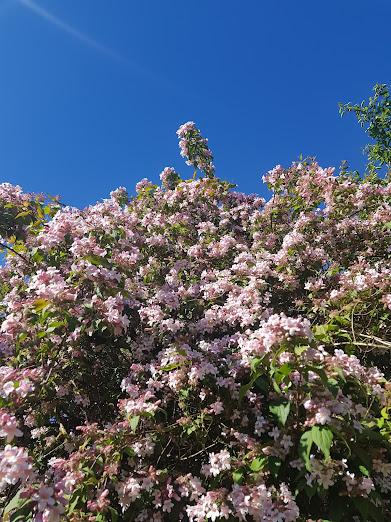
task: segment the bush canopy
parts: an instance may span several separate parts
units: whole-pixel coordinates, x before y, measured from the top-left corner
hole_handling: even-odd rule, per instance
[[[272,521],[381,521],[389,519],[391,492],[390,398],[391,296],[391,183],[376,175],[363,179],[344,168],[338,173],[311,160],[273,169],[262,178],[272,192],[269,200],[233,191],[233,186],[215,176],[211,151],[192,121],[179,128],[181,155],[202,174],[185,181],[171,168],[164,168],[159,186],[144,179],[136,185],[138,196],[130,198],[123,187],[111,192],[110,199],[81,210],[62,205],[57,198],[22,192],[22,188],[5,183],[0,186],[0,232],[6,259],[0,273],[1,310],[0,361],[0,491],[4,520],[44,522],[69,521]]]

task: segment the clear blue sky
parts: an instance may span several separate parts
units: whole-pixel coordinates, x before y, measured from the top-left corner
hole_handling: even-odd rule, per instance
[[[95,203],[119,186],[126,186],[132,194],[136,182],[145,177],[156,182],[164,166],[173,166],[186,178],[193,174],[179,155],[176,131],[180,124],[192,119],[210,141],[218,176],[238,184],[240,191],[267,194],[260,177],[277,164],[288,166],[301,155],[316,156],[321,165],[338,167],[343,159],[349,160],[351,168],[363,168],[365,162],[360,149],[368,140],[352,115],[338,116],[338,102],[358,102],[369,97],[374,83],[391,83],[391,43],[390,36],[391,2],[387,0],[330,0],[326,2],[282,0],[199,0],[191,2],[174,0],[0,0],[0,180],[22,185],[25,190],[59,193],[65,203],[80,207]]]

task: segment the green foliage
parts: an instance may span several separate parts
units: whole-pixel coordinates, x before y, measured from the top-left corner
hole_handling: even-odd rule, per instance
[[[391,294],[389,187],[384,183],[362,183],[360,176],[323,170],[314,162],[273,169],[265,178],[273,192],[271,201],[229,192],[231,186],[214,177],[206,142],[192,124],[186,128],[187,154],[192,165],[203,170],[205,178],[183,181],[168,167],[163,173],[161,188],[143,179],[128,207],[125,189],[113,192],[111,200],[77,213],[42,207],[42,198],[23,194],[3,185],[5,219],[16,222],[7,243],[6,269],[0,273],[1,306],[0,399],[3,445],[2,462],[5,490],[1,503],[9,520],[40,521],[37,493],[45,486],[53,499],[53,516],[69,522],[154,519],[159,521],[225,519],[309,521],[385,520],[391,496],[388,480],[391,466],[390,384],[372,364],[380,350],[385,370],[389,366]],[[7,462],[15,462],[14,449],[19,451],[18,484],[7,472]],[[19,485],[26,499],[14,494]],[[208,515],[193,515],[199,508]]]
[[[365,130],[375,142],[367,145],[363,148],[363,152],[367,154],[369,160],[367,167],[370,172],[375,172],[385,165],[391,165],[391,100],[388,87],[384,84],[382,85],[378,84],[373,87],[375,95],[369,98],[368,106],[363,100],[361,103],[352,106],[350,102],[346,104],[339,104],[341,116],[353,111],[362,127],[366,126]]]

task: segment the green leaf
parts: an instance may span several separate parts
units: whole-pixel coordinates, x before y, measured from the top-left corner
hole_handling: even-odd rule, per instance
[[[313,328],[314,337],[319,340],[328,340],[329,338],[328,332],[330,332],[338,330],[340,328],[336,325],[325,324],[323,325],[318,325]]]
[[[160,368],[161,371],[170,371],[176,369],[185,365],[187,365],[190,363],[187,361],[183,361],[183,362],[175,364],[170,364]]]
[[[236,484],[240,484],[243,482],[244,476],[244,472],[243,467],[241,467],[234,471],[233,471],[232,475],[234,483]]]
[[[101,256],[97,255],[91,255],[86,258],[86,260],[93,264],[97,266],[102,266],[106,268],[111,269],[113,268],[113,264],[111,263],[105,258]]]
[[[269,470],[272,476],[276,479],[278,475],[281,468],[282,463],[280,458],[271,456],[273,457],[269,457],[268,462],[268,464]]]
[[[48,198],[54,202],[58,203],[58,199],[57,199],[49,194],[47,193]]]
[[[140,419],[140,415],[137,415],[130,419],[129,423],[132,430],[134,433],[136,430]]]
[[[290,410],[290,401],[285,398],[280,398],[270,403],[269,408],[270,411],[275,417],[282,426],[285,426]]]
[[[278,370],[274,375],[275,380],[279,385],[281,382],[284,378],[295,370],[295,368],[287,363],[286,363],[278,369]]]
[[[30,499],[26,498],[21,498],[20,496],[23,491],[24,490],[19,490],[16,494],[11,500],[4,508],[3,521],[6,521],[9,513],[13,510],[18,508],[21,509],[26,503],[30,501]]]
[[[366,467],[362,465],[360,465],[359,468],[360,472],[367,477],[371,476],[370,475],[370,474]]]
[[[24,211],[15,216],[15,219],[19,219],[18,218],[26,216],[31,214],[31,210],[26,210],[28,211]]]
[[[353,452],[360,460],[364,465],[366,469],[370,470],[372,469],[372,465],[371,458],[366,450],[363,448],[357,443],[352,443],[351,445],[351,449]]]
[[[83,498],[85,495],[83,489],[79,489],[75,491],[74,492],[67,506],[67,515],[68,515],[72,514],[74,510],[81,506],[83,502]]]
[[[382,433],[373,430],[369,428],[365,428],[361,433],[359,436],[361,440],[361,438],[367,438],[373,440],[378,440],[378,441],[386,439],[385,438],[383,434],[382,436]]]
[[[343,382],[346,382],[346,379],[341,368],[339,367],[334,367],[336,368],[332,368],[336,371]]]
[[[264,393],[266,394],[268,391],[269,387],[269,383],[266,378],[261,376],[257,378],[254,384],[259,389]]]
[[[337,380],[332,378],[329,378],[327,382],[327,387],[333,396],[335,398],[336,398],[340,389],[340,388],[339,384]]]
[[[43,310],[46,306],[50,305],[50,302],[44,299],[38,299],[33,303],[33,307],[36,312]]]
[[[312,434],[312,440],[324,454],[327,460],[330,456],[330,449],[333,438],[333,434],[331,430],[327,427],[313,426],[311,430]]]
[[[54,329],[59,326],[62,326],[66,323],[63,321],[55,321],[57,322],[53,322],[49,324],[49,327]]]
[[[118,518],[118,514],[117,510],[116,510],[111,506],[107,506],[111,514],[111,522],[117,522]]]
[[[52,333],[57,329],[54,327],[49,327],[46,329],[46,333],[48,334]]]
[[[308,350],[308,346],[304,346],[305,345],[301,346],[297,346],[294,348],[295,354],[297,354],[299,357],[304,351]]]
[[[295,370],[295,368],[291,365],[287,363],[283,364],[278,370],[278,374],[279,373],[283,376],[289,375],[289,374]],[[307,348],[306,346],[305,348]]]
[[[70,330],[73,331],[79,323],[76,317],[71,316],[67,316],[66,319],[67,324]]]
[[[9,518],[9,522],[25,522],[28,520],[32,520],[31,515],[32,517],[32,512],[30,508],[31,501],[27,501],[27,503],[22,507],[12,514]]]
[[[300,439],[298,448],[298,452],[299,456],[303,462],[307,470],[311,472],[312,471],[309,458],[310,453],[313,442],[312,434],[312,430],[307,430],[309,431],[304,432]]]
[[[363,522],[367,522],[368,520],[369,501],[361,497],[353,497],[353,503],[361,517]]]
[[[317,490],[317,485],[316,483],[311,486],[308,486],[304,488],[307,496],[309,499],[310,501],[312,498],[315,494]]]
[[[255,357],[250,362],[251,374],[255,373],[257,369],[257,368],[261,362],[262,362],[263,358],[259,358]]]
[[[240,403],[246,394],[253,386],[258,377],[262,375],[263,371],[262,373],[256,373],[250,381],[250,382],[245,385],[241,386],[240,390],[239,391],[239,403]]]
[[[262,457],[258,457],[253,460],[250,465],[250,469],[255,472],[258,472],[262,470],[265,466],[268,460],[269,459],[265,456],[260,456]]]
[[[313,366],[308,366],[304,369],[309,370],[317,374],[321,378],[323,386],[327,387],[328,381],[327,376],[325,370],[321,369],[322,368],[317,368]]]
[[[32,260],[37,264],[38,264],[42,261],[44,257],[42,253],[38,252],[37,252],[32,255]]]
[[[273,379],[272,383],[273,385],[274,390],[279,394],[283,393],[282,392],[282,391],[277,382]]]

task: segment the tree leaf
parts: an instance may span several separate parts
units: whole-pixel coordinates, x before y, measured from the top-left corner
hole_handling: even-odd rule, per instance
[[[130,419],[129,423],[132,430],[134,433],[136,430],[140,419],[140,415],[136,415]]]
[[[264,393],[266,394],[268,391],[269,387],[269,383],[265,377],[261,376],[256,379],[255,383],[254,383],[256,387]]]
[[[250,467],[252,471],[257,472],[261,471],[265,466],[268,460],[269,459],[265,456],[261,456],[256,458],[251,462]]]
[[[262,375],[264,373],[262,372],[258,374],[258,373],[255,374],[250,381],[250,382],[245,385],[241,386],[241,387],[239,390],[239,403],[240,403],[246,394],[253,386],[258,377]]]
[[[26,498],[21,498],[20,496],[23,491],[24,490],[19,490],[16,494],[6,506],[5,505],[3,516],[3,521],[6,521],[9,513],[13,510],[18,508],[21,509],[26,503],[30,501],[30,499]]]
[[[307,470],[311,472],[312,470],[310,464],[309,456],[311,449],[313,443],[312,430],[307,430],[309,431],[304,432],[300,439],[298,448],[298,452],[299,456],[303,462]]]
[[[282,463],[280,458],[271,456],[273,457],[269,457],[268,462],[268,464],[269,470],[272,476],[276,479],[279,473]]]
[[[327,382],[327,387],[332,394],[334,398],[336,398],[340,389],[340,388],[339,384],[337,380],[333,378],[329,378]]]
[[[324,325],[316,325],[313,329],[314,337],[319,340],[325,340],[329,338],[328,333],[329,332],[338,330],[339,327],[336,325],[326,324],[322,324]]]
[[[233,480],[235,484],[240,484],[243,482],[244,476],[244,471],[242,467],[240,467],[232,473]]]
[[[85,259],[96,266],[102,266],[109,269],[112,269],[113,265],[113,264],[108,261],[109,260],[101,256],[97,255],[93,255],[89,256]]]
[[[161,371],[170,371],[189,364],[189,362],[182,361],[182,362],[175,364],[170,364],[160,368]]]
[[[118,518],[118,513],[116,509],[115,509],[111,506],[107,506],[111,514],[111,522],[117,522]]]
[[[361,497],[353,497],[353,503],[356,508],[358,512],[361,516],[363,521],[367,522],[368,518],[369,501]]]
[[[290,401],[286,398],[280,398],[270,403],[269,408],[270,412],[275,416],[279,423],[283,426],[285,425],[290,411]]]
[[[347,448],[348,452],[349,453],[345,456],[350,457],[351,455],[351,447],[346,439],[339,430],[338,430],[332,426],[329,426],[329,428],[333,433],[335,435],[340,439],[343,441]]]
[[[71,515],[76,508],[81,496],[81,491],[80,489],[75,491],[67,506],[67,515]]]
[[[321,378],[323,386],[327,387],[328,381],[326,373],[323,369],[312,366],[308,366],[307,365],[306,370],[309,370],[317,374]]]
[[[359,468],[360,472],[367,477],[371,476],[370,475],[370,474],[366,467],[362,465],[360,465]]]
[[[36,312],[43,310],[46,306],[50,305],[50,302],[44,299],[39,299],[35,301],[34,300],[33,307]]]
[[[28,520],[32,520],[31,515],[32,517],[32,514],[30,506],[28,506],[32,503],[28,500],[26,504],[24,505],[10,516],[9,518],[9,522],[25,522]]]
[[[330,449],[333,438],[333,434],[331,430],[327,427],[313,426],[311,430],[312,434],[312,440],[324,454],[327,460],[330,456]]]
[[[363,448],[357,443],[351,443],[351,448],[353,452],[360,460],[364,465],[366,469],[370,470],[372,469],[372,465],[371,458],[367,451]]]

